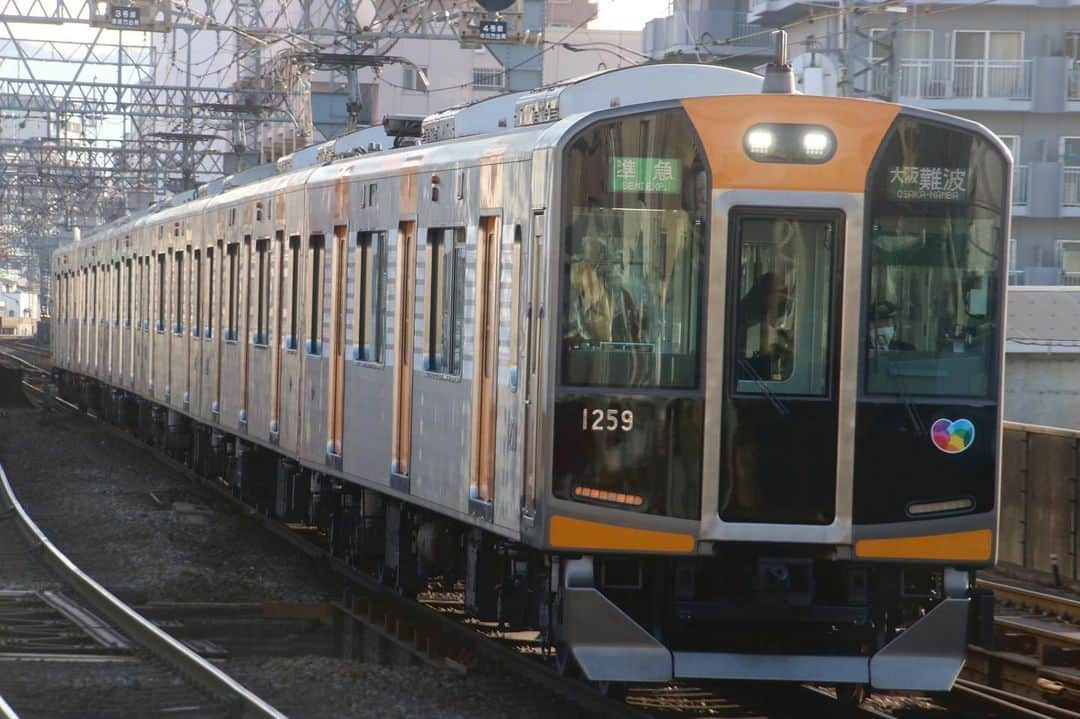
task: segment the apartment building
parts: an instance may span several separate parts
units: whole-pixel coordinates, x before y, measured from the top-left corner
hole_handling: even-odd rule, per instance
[[[1039,285],[1080,284],[1080,0],[955,0],[951,2],[848,2],[846,18],[834,16],[840,8],[836,0],[749,0],[749,20],[770,27],[789,25],[791,51],[798,78],[806,92],[877,97],[964,116],[980,122],[999,135],[1012,150],[1015,162],[1010,278],[1014,284]]]
[[[748,0],[672,0],[669,15],[648,21],[643,31],[644,52],[655,60],[674,61],[719,61],[734,68],[751,69],[765,62],[771,53],[770,29],[764,25],[752,22],[749,16]]]

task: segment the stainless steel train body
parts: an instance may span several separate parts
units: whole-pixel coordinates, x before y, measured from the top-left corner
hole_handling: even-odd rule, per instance
[[[460,137],[466,116],[440,116],[430,129],[437,141],[279,173],[111,224],[54,254],[54,351],[62,388],[275,513],[324,526],[334,551],[413,592],[432,576],[463,584],[468,610],[478,617],[541,630],[563,667],[609,683],[703,677],[816,681],[894,689],[946,689],[961,668],[973,609],[969,572],[994,562],[1010,158],[996,137],[972,122],[883,103],[789,95],[752,95],[761,79],[719,68],[663,66],[612,73],[516,97],[515,122],[490,120],[482,134]]]

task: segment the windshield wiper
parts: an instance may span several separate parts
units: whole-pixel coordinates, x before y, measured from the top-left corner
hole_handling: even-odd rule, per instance
[[[920,417],[906,390],[906,386],[902,375],[897,374],[899,395],[904,404],[908,417],[916,431],[921,435],[927,434],[927,429]]]
[[[766,398],[775,410],[782,416],[790,415],[790,411],[786,404],[776,396],[765,381],[761,377],[751,363],[745,357],[740,357],[738,360],[739,365],[751,375],[751,380],[759,387]]]

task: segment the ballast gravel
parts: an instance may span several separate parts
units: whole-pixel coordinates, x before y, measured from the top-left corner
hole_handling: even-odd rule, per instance
[[[228,507],[218,506],[212,495],[158,461],[153,455],[103,430],[97,422],[58,407],[0,410],[0,461],[25,507],[53,542],[87,573],[130,602],[153,601],[194,602],[318,601],[340,597],[340,586],[323,576],[301,555]],[[225,670],[293,719],[345,719],[353,717],[424,717],[430,719],[480,719],[576,716],[576,710],[537,688],[505,678],[480,675],[461,675],[429,667],[382,666],[324,656],[246,656],[226,659]],[[108,700],[110,688],[102,686],[102,701]]]

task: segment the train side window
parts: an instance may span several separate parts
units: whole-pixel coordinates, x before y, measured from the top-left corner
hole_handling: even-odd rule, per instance
[[[256,329],[252,339],[252,343],[259,346],[264,346],[268,344],[268,322],[269,300],[269,238],[257,240],[255,246],[257,270]]]
[[[227,341],[237,341],[237,302],[239,247],[238,243],[233,242],[227,246],[228,279],[226,324],[223,337]]]
[[[126,303],[125,326],[130,327],[132,323],[133,309],[133,263],[132,259],[125,260],[126,278]]]
[[[122,265],[119,261],[114,264],[115,280],[115,313],[114,324],[118,326],[120,324],[122,307]]]
[[[215,279],[215,255],[214,248],[210,246],[207,250],[208,273],[207,294],[207,315],[206,326],[204,332],[204,337],[208,339],[212,338],[213,334],[214,316],[214,299],[216,290]]]
[[[202,329],[202,310],[203,306],[202,279],[203,275],[202,258],[202,251],[197,249],[193,251],[194,278],[192,287],[195,307],[191,331],[192,336],[197,338],[201,335]]]
[[[300,241],[300,236],[294,235],[289,238],[289,262],[287,270],[290,281],[289,333],[285,340],[284,349],[297,350],[298,338],[298,325],[299,279]]]
[[[357,238],[356,298],[357,296],[356,325],[357,348],[355,359],[371,362],[383,362],[384,326],[386,307],[386,232],[359,232]]]
[[[322,351],[323,309],[323,253],[325,245],[324,235],[319,234],[309,236],[309,257],[311,273],[308,339],[305,346],[305,351],[312,355],[320,355]]]
[[[428,230],[427,236],[429,248],[428,259],[429,294],[427,303],[428,319],[426,370],[449,375],[460,375],[463,338],[465,255],[465,228],[435,228]]]
[[[158,273],[158,317],[156,325],[156,331],[163,332],[165,328],[166,308],[166,256],[164,252],[157,255]]]
[[[174,266],[175,274],[174,278],[175,288],[175,299],[174,316],[173,333],[178,335],[183,332],[183,292],[184,282],[183,278],[184,264],[184,251],[177,251],[174,256]]]

